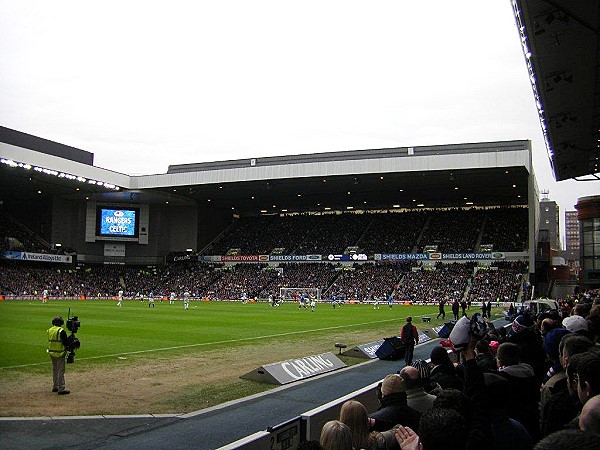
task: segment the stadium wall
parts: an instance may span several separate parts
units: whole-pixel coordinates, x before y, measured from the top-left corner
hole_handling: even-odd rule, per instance
[[[53,203],[50,215],[52,232],[51,243],[61,243],[63,247],[76,249],[79,261],[92,263],[117,262],[132,264],[155,264],[164,262],[164,257],[170,252],[196,248],[198,216],[197,208],[188,206],[183,207],[153,204],[148,206],[149,211],[148,244],[146,245],[135,242],[104,241],[86,242],[87,202],[78,200],[72,201],[62,199]],[[125,256],[105,257],[105,247],[107,243],[125,245]]]

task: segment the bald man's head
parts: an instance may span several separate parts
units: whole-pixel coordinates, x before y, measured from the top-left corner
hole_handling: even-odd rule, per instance
[[[418,369],[414,367],[410,366],[405,366],[399,373],[405,382],[406,388],[409,389],[413,389],[422,387],[422,383]]]
[[[596,395],[588,400],[583,407],[580,415],[579,422],[579,428],[583,431],[589,433],[595,433],[600,434],[600,395]]]
[[[544,335],[556,327],[554,320],[550,318],[546,318],[542,320],[540,328],[542,334],[544,334]]]

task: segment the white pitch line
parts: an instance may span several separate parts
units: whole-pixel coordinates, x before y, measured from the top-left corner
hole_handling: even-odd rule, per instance
[[[126,355],[131,355],[180,349],[196,347],[234,343],[263,339],[273,338],[301,334],[352,327],[402,320],[404,317],[396,317],[398,318],[344,325],[323,328],[282,333],[244,338],[227,340],[184,345],[178,346],[144,350],[122,353],[95,356],[91,357],[78,358],[78,361],[85,360],[89,360],[114,357]],[[43,365],[49,364],[45,362],[43,363],[38,363],[0,367],[0,370],[5,369],[13,369]],[[422,315],[412,317],[422,317]]]

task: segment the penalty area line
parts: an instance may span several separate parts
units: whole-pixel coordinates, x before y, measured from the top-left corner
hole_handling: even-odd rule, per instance
[[[266,335],[243,338],[183,345],[127,352],[79,358],[78,361],[117,357],[121,356],[143,354],[147,353],[158,352],[206,346],[245,342],[262,339],[266,339],[297,335],[360,326],[396,321],[406,319],[403,317],[358,323],[313,329]],[[37,363],[9,366],[0,367],[0,370],[24,368],[50,364],[48,362]],[[412,317],[422,317],[422,315]]]

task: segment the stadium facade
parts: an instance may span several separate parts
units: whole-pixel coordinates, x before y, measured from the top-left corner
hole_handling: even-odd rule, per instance
[[[531,159],[531,142],[525,140],[361,150],[245,159],[169,166],[167,173],[137,176],[128,175],[94,166],[92,153],[5,128],[0,127],[0,191],[4,210],[44,237],[52,245],[73,250],[78,262],[91,263],[162,264],[170,254],[206,254],[212,242],[238,218],[263,215],[318,214],[405,211],[447,208],[481,208],[499,206],[514,206],[528,208],[529,224],[526,252],[507,256],[517,259],[535,261],[539,196]],[[134,234],[127,236],[99,235],[97,218],[103,208],[137,215],[138,228]],[[535,271],[535,264],[529,264],[531,274]]]

